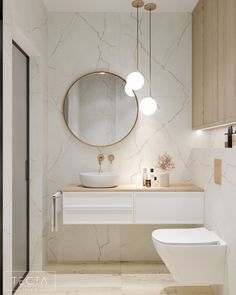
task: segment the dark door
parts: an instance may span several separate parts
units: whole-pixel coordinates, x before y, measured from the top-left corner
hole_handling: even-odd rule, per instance
[[[2,112],[3,106],[3,26],[2,1],[0,1],[0,65],[0,97],[0,232],[0,277],[0,293],[3,294],[3,110]]]
[[[13,100],[12,102],[13,130],[13,146],[12,150],[13,158],[13,180],[12,229],[12,244],[13,282],[13,289],[16,289],[19,284],[20,279],[26,275],[29,269],[29,58],[16,43],[13,42],[12,53],[12,72],[13,70],[12,79],[12,96]]]

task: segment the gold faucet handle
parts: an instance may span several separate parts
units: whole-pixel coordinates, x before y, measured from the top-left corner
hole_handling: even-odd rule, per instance
[[[111,165],[112,163],[115,159],[115,156],[113,154],[109,154],[108,156],[108,160],[110,161]]]
[[[103,154],[99,154],[97,158],[100,166],[101,163],[104,159],[104,155]]]

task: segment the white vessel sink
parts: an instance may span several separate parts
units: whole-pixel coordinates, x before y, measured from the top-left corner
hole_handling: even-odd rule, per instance
[[[89,172],[85,173],[80,173],[80,176],[81,184],[86,187],[97,188],[106,188],[115,187],[119,185],[119,176],[117,173],[107,172]]]

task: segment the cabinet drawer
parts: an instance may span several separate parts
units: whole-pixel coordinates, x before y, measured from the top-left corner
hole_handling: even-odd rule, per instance
[[[148,192],[150,193],[136,193],[135,200],[135,223],[138,224],[203,224],[204,212],[204,192],[162,192],[154,193]]]
[[[133,224],[133,208],[128,206],[118,207],[101,207],[103,206],[97,207],[78,207],[71,208],[65,208],[63,212],[63,223],[66,224]]]
[[[110,193],[96,192],[76,193],[63,193],[63,223],[66,224],[129,224],[133,223],[133,193]]]
[[[63,194],[63,206],[77,205],[84,206],[88,205],[89,206],[104,206],[102,205],[109,206],[123,206],[121,205],[133,206],[133,194],[131,193],[115,193],[117,192],[112,193],[108,192],[88,192],[84,193],[66,192],[64,193]]]

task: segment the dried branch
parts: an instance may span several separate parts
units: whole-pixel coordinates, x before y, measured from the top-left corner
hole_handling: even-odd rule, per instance
[[[159,155],[158,160],[156,166],[157,170],[162,171],[169,171],[173,169],[174,167],[175,169],[175,165],[171,157],[168,153],[166,153],[162,155]]]

